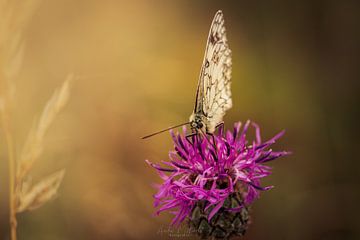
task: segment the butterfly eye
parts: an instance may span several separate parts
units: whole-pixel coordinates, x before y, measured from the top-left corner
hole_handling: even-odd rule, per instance
[[[196,122],[196,124],[198,128],[202,128],[203,127],[203,123],[201,119],[197,119]]]

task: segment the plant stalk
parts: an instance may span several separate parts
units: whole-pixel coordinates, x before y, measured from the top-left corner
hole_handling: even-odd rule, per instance
[[[7,110],[5,105],[4,108],[1,115],[2,115],[2,122],[7,146],[9,166],[9,209],[10,207],[9,219],[11,235],[11,240],[16,240],[17,238],[16,227],[17,229],[16,209],[15,186],[15,174],[16,164],[14,155],[14,151],[13,140],[11,131],[10,126],[9,115],[8,115],[6,110]]]

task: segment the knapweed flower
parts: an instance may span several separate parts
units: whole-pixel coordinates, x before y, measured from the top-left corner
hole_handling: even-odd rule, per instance
[[[218,131],[212,135],[204,135],[199,133],[193,136],[186,136],[186,128],[183,129],[183,133],[171,133],[174,143],[174,150],[169,151],[169,161],[162,161],[163,166],[148,161],[146,162],[156,169],[163,180],[162,184],[158,186],[158,191],[154,198],[154,204],[158,209],[156,213],[167,211],[175,215],[172,224],[178,225],[188,217],[190,226],[203,237],[213,236],[218,237],[225,237],[244,234],[248,220],[248,207],[259,195],[261,191],[268,190],[273,186],[260,186],[260,179],[269,175],[271,168],[263,164],[289,153],[282,150],[278,152],[268,148],[283,135],[284,130],[269,140],[261,142],[260,129],[257,124],[247,121],[243,128],[240,122],[235,124],[233,131],[224,132],[223,126],[219,127]],[[250,142],[246,138],[246,134],[251,124],[255,131],[255,140]]]

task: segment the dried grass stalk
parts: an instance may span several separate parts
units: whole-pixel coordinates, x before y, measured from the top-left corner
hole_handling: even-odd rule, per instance
[[[52,174],[48,176],[35,185],[30,188],[29,189],[29,185],[31,185],[31,181],[29,180],[23,183],[23,187],[18,197],[18,204],[16,207],[17,214],[26,210],[33,210],[41,206],[45,203],[54,198],[57,194],[58,189],[61,183],[65,173],[65,170],[63,169]]]
[[[34,163],[39,157],[43,150],[43,143],[45,134],[56,116],[63,108],[67,102],[69,97],[69,84],[73,76],[69,75],[63,84],[61,88],[55,91],[53,95],[47,103],[37,124],[34,124],[30,131],[27,139],[24,146],[19,160],[16,177],[18,184],[26,176],[31,169]]]
[[[22,1],[4,0],[0,0],[0,14],[1,18],[0,25],[0,97],[3,101],[10,102],[14,96],[15,90],[15,86],[14,79],[19,72],[22,65],[25,45],[23,35],[24,29],[42,0],[26,0]]]
[[[34,125],[30,132],[22,152],[21,157],[19,162],[16,161],[14,148],[13,133],[11,125],[12,121],[13,100],[15,95],[15,84],[14,79],[19,72],[23,62],[25,43],[23,36],[24,29],[42,0],[23,0],[19,1],[9,0],[0,0],[0,14],[1,18],[0,25],[0,112],[2,125],[4,132],[4,136],[6,140],[9,165],[9,213],[11,232],[11,240],[17,240],[16,230],[17,226],[16,213],[37,208],[56,196],[57,191],[64,175],[64,170],[61,170],[45,178],[38,183],[32,186],[28,176],[29,172],[33,166],[34,161],[39,157],[42,152],[45,133],[56,116],[66,103],[69,96],[69,82],[72,77],[70,75],[61,88],[56,91],[45,107],[38,123]]]

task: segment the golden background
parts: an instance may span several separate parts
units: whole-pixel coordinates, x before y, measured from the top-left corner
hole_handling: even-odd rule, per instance
[[[284,128],[287,134],[273,147],[279,150],[291,150],[294,154],[270,163],[274,174],[263,181],[264,185],[275,185],[274,189],[263,194],[253,207],[253,220],[245,239],[292,240],[299,239],[356,239],[360,236],[359,205],[359,85],[360,28],[359,5],[354,1],[140,1],[52,0],[42,1],[25,28],[26,51],[23,65],[16,81],[14,122],[17,148],[21,147],[35,116],[39,116],[46,102],[56,88],[60,87],[67,74],[74,73],[77,77],[72,83],[70,100],[64,111],[60,113],[47,135],[44,155],[36,164],[32,173],[34,180],[65,167],[66,173],[57,198],[39,209],[18,215],[18,239],[34,240],[91,239],[174,239],[160,231],[169,224],[171,216],[167,214],[153,217],[152,195],[155,191],[151,184],[161,182],[156,172],[145,163],[145,159],[157,162],[166,158],[173,144],[167,133],[145,140],[140,140],[141,136],[187,120],[193,108],[196,86],[211,20],[217,9],[223,9],[229,43],[233,53],[233,107],[225,117],[226,126],[231,127],[234,122],[250,119],[260,124],[264,138],[269,138]],[[0,195],[0,239],[8,239],[7,165],[4,141],[0,130]]]

